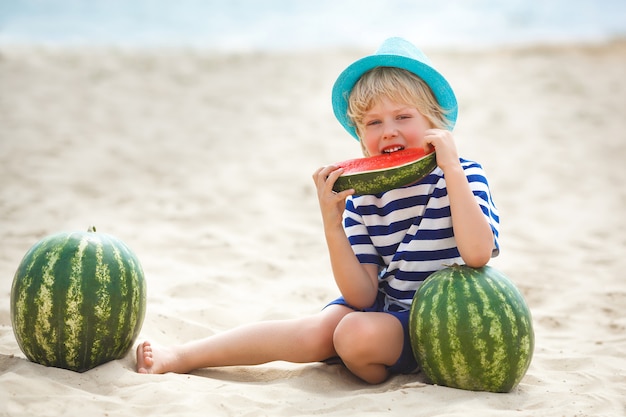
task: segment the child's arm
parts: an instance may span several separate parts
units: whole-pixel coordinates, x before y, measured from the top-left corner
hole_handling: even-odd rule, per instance
[[[473,267],[481,267],[487,264],[492,254],[494,236],[490,226],[473,194],[460,162],[452,134],[448,130],[430,129],[425,137],[426,142],[434,147],[437,153],[437,164],[443,171],[450,203],[450,208],[455,239],[461,256],[467,265]]]
[[[326,240],[329,252],[332,270],[337,286],[347,303],[356,308],[366,308],[373,304],[378,290],[377,271],[377,266],[372,264],[361,264],[354,253],[343,229],[343,212],[345,208],[345,199],[355,191],[349,190],[338,193],[332,192],[332,187],[337,178],[341,175],[342,170],[334,166],[328,166],[317,170],[313,175],[313,179],[316,185]]]

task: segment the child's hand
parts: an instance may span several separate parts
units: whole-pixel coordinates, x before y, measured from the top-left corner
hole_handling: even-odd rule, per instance
[[[437,164],[445,173],[447,168],[459,165],[459,157],[453,135],[450,131],[442,129],[430,129],[426,131],[424,139],[428,145],[433,146],[436,152]],[[426,149],[427,152],[430,149]]]
[[[318,198],[322,215],[323,222],[325,228],[338,226],[342,227],[342,218],[345,207],[345,199],[350,195],[354,194],[354,190],[350,189],[337,193],[332,190],[334,184],[338,177],[343,173],[343,169],[336,166],[331,165],[317,169],[312,177],[316,186]]]

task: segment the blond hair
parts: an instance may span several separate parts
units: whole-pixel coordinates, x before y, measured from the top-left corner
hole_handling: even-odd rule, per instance
[[[363,119],[365,114],[383,98],[387,98],[392,101],[412,106],[416,108],[431,124],[433,128],[445,129],[449,123],[446,117],[446,112],[438,103],[429,87],[421,78],[406,70],[394,67],[376,67],[364,74],[356,83],[349,95],[347,114],[356,130],[358,136],[362,137],[364,130]]]

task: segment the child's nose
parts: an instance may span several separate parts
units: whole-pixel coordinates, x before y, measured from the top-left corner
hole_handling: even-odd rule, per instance
[[[398,136],[398,131],[396,126],[392,123],[386,123],[384,127],[383,134],[383,138],[387,139],[389,138],[393,138]]]

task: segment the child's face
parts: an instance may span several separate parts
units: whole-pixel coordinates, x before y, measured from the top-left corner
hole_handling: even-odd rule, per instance
[[[424,140],[425,132],[432,127],[430,123],[416,108],[406,104],[394,102],[385,97],[379,100],[370,110],[365,113],[362,121],[361,140],[363,145],[370,156],[411,148],[424,148],[426,144]]]

